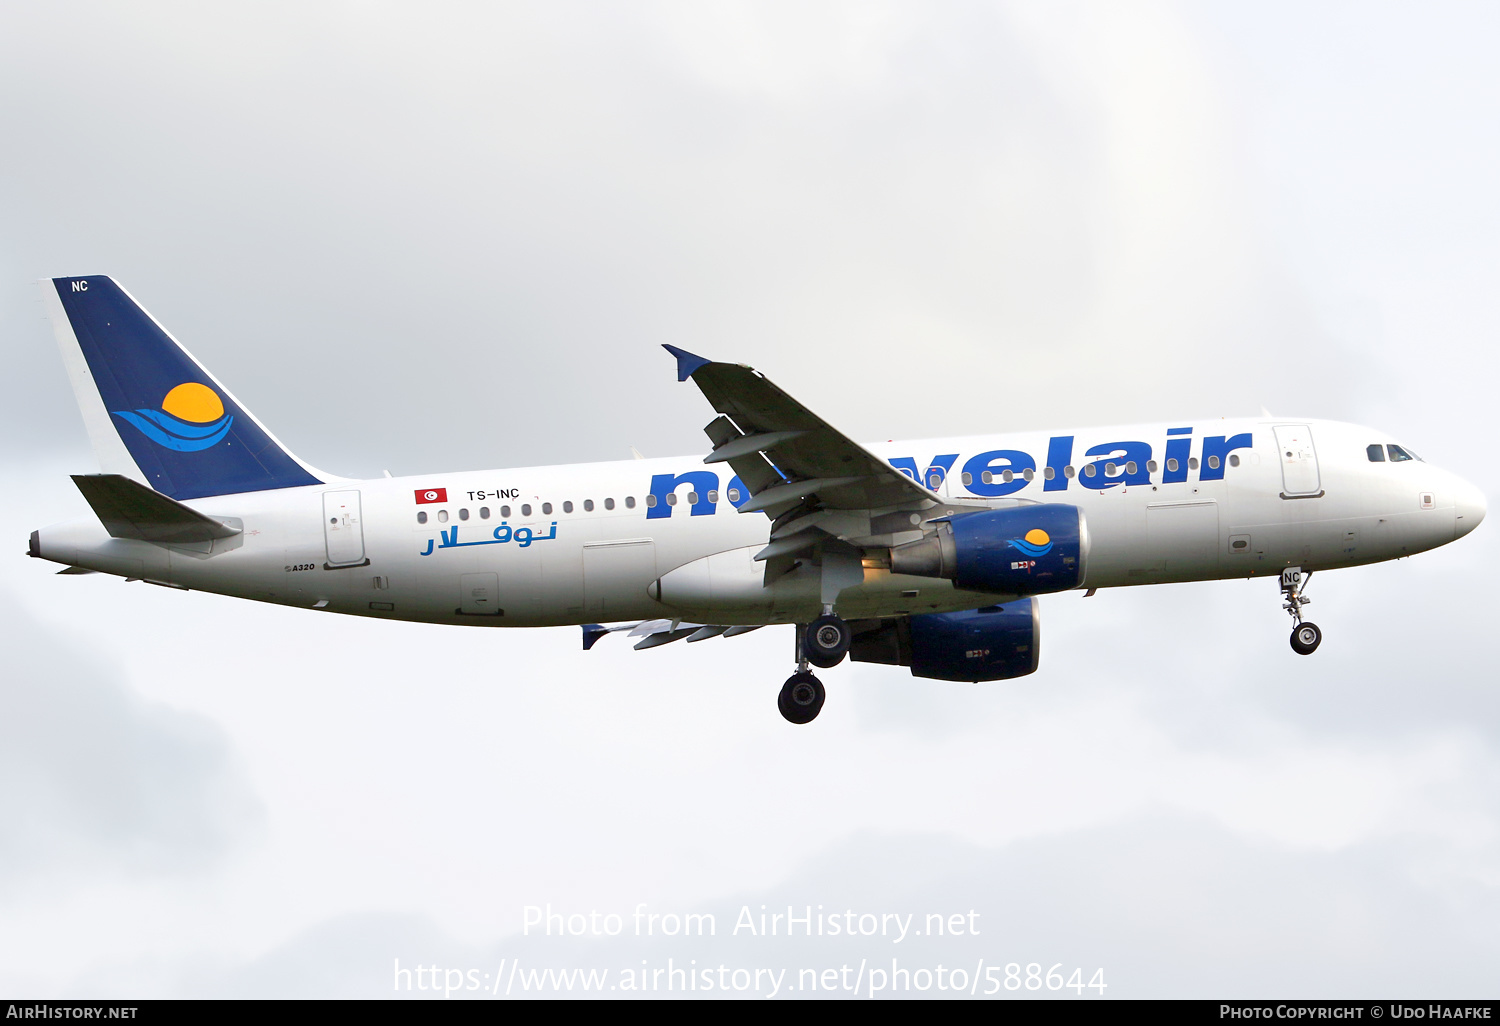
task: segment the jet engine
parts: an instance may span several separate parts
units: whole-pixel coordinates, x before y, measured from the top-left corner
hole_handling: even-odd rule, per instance
[[[1057,504],[1037,504],[953,516],[937,523],[937,529],[921,540],[890,549],[891,573],[950,579],[959,589],[1005,595],[1033,595],[1077,588],[1084,580],[1090,540],[1083,512],[1076,506]]]
[[[1029,598],[1005,604],[953,613],[915,615],[885,620],[852,622],[855,633],[850,655],[851,660],[909,666],[913,676],[933,679],[972,682],[991,681],[1023,676],[1035,672],[1039,664],[1040,634],[1039,613],[1036,600]]]

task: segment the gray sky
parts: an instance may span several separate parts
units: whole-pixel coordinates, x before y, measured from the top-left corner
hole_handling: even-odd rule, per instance
[[[613,638],[583,655],[574,629],[506,632],[367,622],[50,572],[19,554],[31,528],[88,512],[66,476],[94,463],[31,282],[49,274],[109,273],[126,286],[305,460],[350,476],[699,452],[710,411],[657,344],[753,364],[857,438],[884,439],[1270,410],[1374,423],[1486,488],[1500,256],[1500,77],[1489,51],[1500,15],[1488,5],[856,4],[69,6],[0,4],[0,314],[9,370],[0,380],[2,530],[15,555],[0,562],[0,992],[36,995],[389,994],[393,957],[405,964],[626,966],[668,958],[797,967],[893,955],[885,942],[561,941],[519,937],[523,909],[716,911],[726,927],[742,904],[820,903],[875,912],[982,911],[981,937],[912,940],[902,960],[1104,966],[1112,996],[1493,995],[1500,956],[1500,707],[1490,670],[1492,528],[1416,559],[1318,577],[1311,592],[1327,641],[1312,660],[1292,655],[1273,583],[1225,582],[1045,599],[1042,672],[1012,683],[949,686],[862,664],[828,672],[829,705],[813,728],[788,729],[773,709],[791,641],[784,630],[636,654]]]

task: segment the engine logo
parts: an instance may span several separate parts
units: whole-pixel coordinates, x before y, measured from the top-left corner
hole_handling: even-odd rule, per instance
[[[1008,539],[1008,544],[1028,556],[1035,558],[1045,555],[1050,552],[1053,546],[1050,537],[1046,531],[1038,528],[1028,531],[1023,539]]]

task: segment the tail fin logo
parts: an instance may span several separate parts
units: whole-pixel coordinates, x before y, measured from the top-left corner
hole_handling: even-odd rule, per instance
[[[202,451],[214,446],[226,436],[235,420],[232,414],[226,415],[221,397],[211,387],[195,382],[185,382],[171,389],[163,399],[160,410],[145,408],[132,411],[111,411],[158,445],[180,452]]]

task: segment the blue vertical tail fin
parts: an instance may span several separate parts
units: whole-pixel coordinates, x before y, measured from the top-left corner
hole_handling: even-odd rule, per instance
[[[297,459],[120,286],[106,276],[56,278],[44,284],[44,295],[67,370],[103,471],[127,476],[177,500],[224,494],[320,484],[329,478]]]

